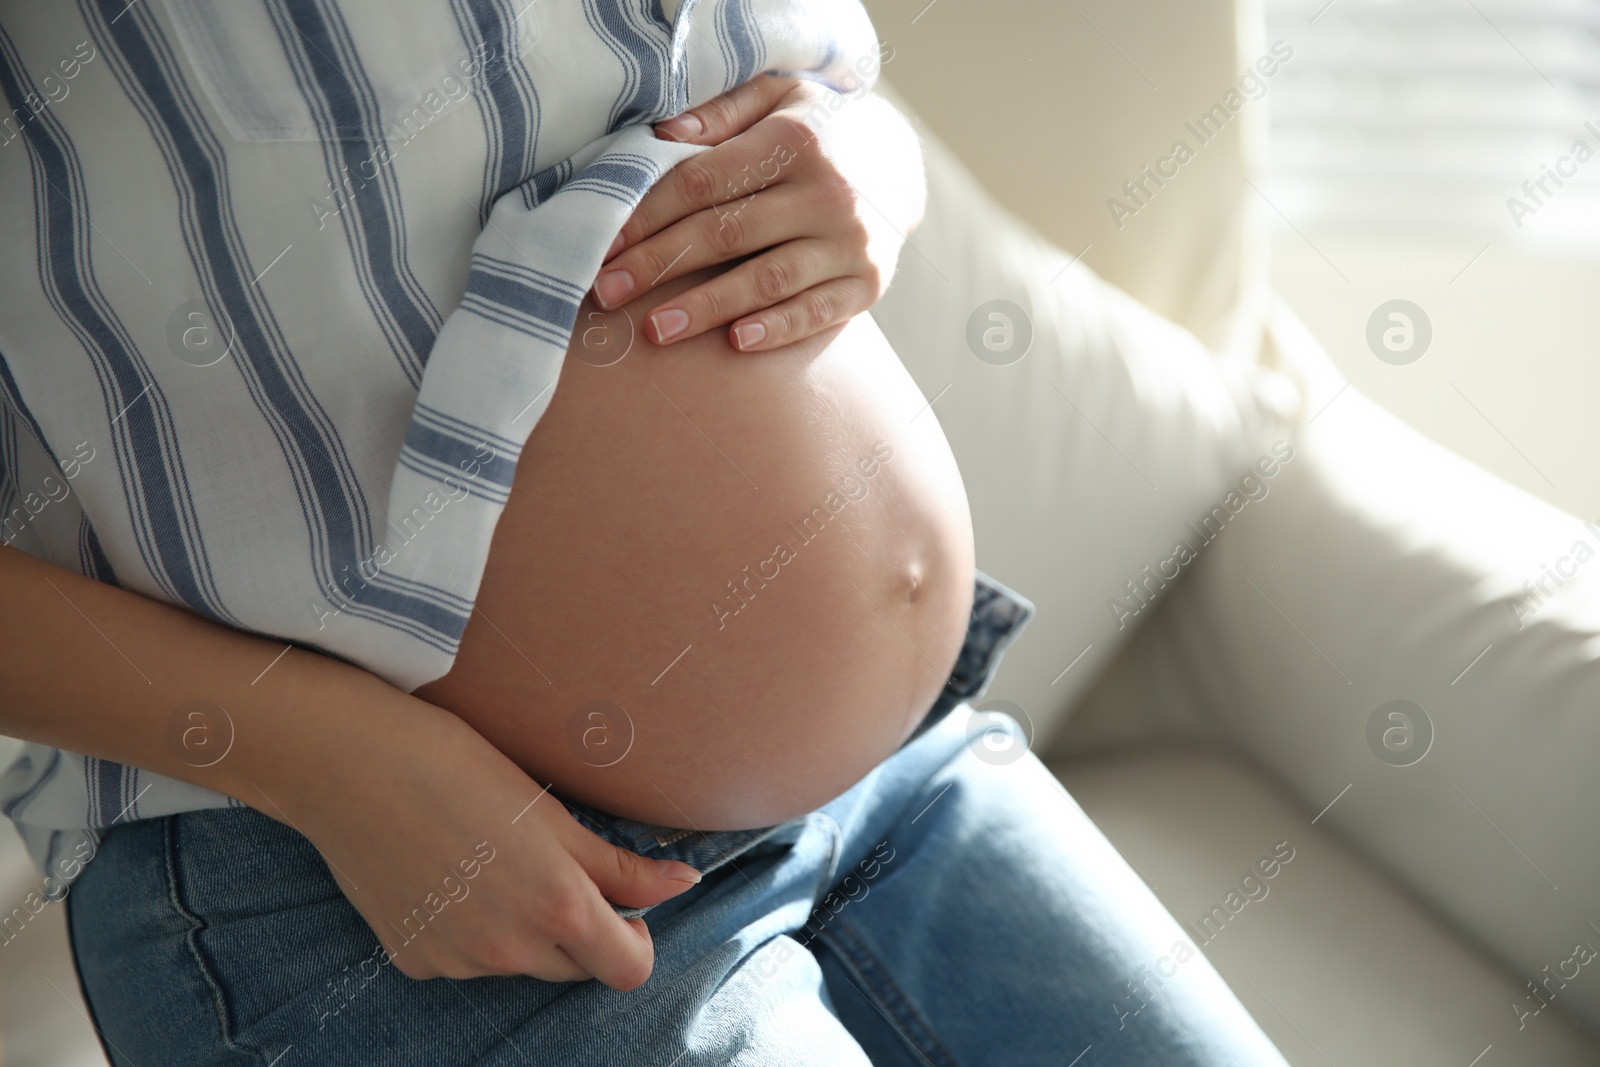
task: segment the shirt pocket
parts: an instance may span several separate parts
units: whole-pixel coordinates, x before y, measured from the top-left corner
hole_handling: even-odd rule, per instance
[[[233,136],[244,141],[372,140],[434,121],[503,76],[539,39],[537,4],[502,0],[162,0],[176,40],[204,93]]]

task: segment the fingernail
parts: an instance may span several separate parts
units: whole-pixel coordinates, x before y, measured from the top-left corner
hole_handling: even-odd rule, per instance
[[[685,311],[675,308],[668,308],[649,316],[651,321],[655,328],[658,342],[665,342],[683,331],[688,325],[689,317]]]
[[[737,346],[742,350],[748,349],[764,340],[767,333],[766,326],[762,322],[743,323],[734,328],[735,341]]]
[[[602,272],[599,276],[594,286],[597,299],[602,306],[609,308],[621,303],[634,290],[634,279],[628,271],[619,269]]]
[[[608,260],[616,254],[622,247],[624,243],[624,236],[619,232],[611,244],[604,258]]]
[[[680,115],[667,119],[657,124],[656,128],[658,132],[667,134],[670,138],[678,140],[688,140],[701,134],[704,129],[704,125],[700,118],[692,112],[686,112]]]
[[[673,860],[656,859],[655,862],[662,876],[670,880],[688,883],[692,885],[697,884],[703,879],[700,872],[688,864]]]

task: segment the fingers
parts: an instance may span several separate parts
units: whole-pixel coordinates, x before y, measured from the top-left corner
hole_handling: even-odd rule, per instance
[[[631,907],[647,907],[677,895],[701,880],[698,871],[684,863],[651,860],[609,844],[575,824],[562,838],[582,871],[579,888],[554,894],[542,902],[544,923],[555,935],[556,946],[577,966],[610,987],[626,992],[644,983],[653,969],[653,945],[646,924],[640,919],[623,920],[612,908],[611,901]]]
[[[568,867],[532,892],[525,915],[530,922],[520,937],[500,927],[465,956],[433,970],[422,964],[413,976],[467,978],[489,975],[527,975],[547,981],[582,981],[592,977],[623,992],[644,983],[653,969],[654,949],[647,927],[640,921],[621,918],[580,868]],[[394,958],[400,963],[404,952]]]
[[[552,945],[547,952],[541,952],[532,967],[491,971],[497,975],[526,975],[550,982],[576,982],[585,981],[595,976],[579,965],[564,951],[558,946]],[[483,976],[475,974],[469,977]]]
[[[715,145],[748,129],[771,112],[779,101],[798,84],[798,79],[765,73],[695,108],[656,124],[657,138],[704,145]]]
[[[745,326],[759,321],[767,332],[758,336],[746,329],[733,343],[744,350],[770,347],[783,342],[761,343],[769,336],[777,336],[776,322],[769,322],[780,303],[859,267],[837,260],[837,246],[820,239],[809,238],[788,242],[682,293],[649,314],[643,331],[658,345],[684,340],[748,316]],[[847,318],[870,305],[845,307]],[[794,341],[804,334],[789,337]]]
[[[530,973],[545,980],[568,981],[592,978],[623,992],[645,983],[654,967],[654,949],[647,925],[640,919],[624,919],[612,908],[612,902],[631,907],[649,907],[679,894],[700,881],[698,870],[677,861],[655,861],[615,847],[575,824],[563,842],[579,868],[558,882],[557,888],[541,893],[535,911],[540,928],[554,939],[549,951],[539,953],[533,967],[505,973]]]
[[[623,920],[591,884],[586,892],[566,902],[564,908],[551,918],[557,946],[577,966],[607,986],[623,991],[636,988],[647,980],[653,968],[654,958],[653,942],[642,919]]]
[[[602,308],[613,309],[659,285],[707,266],[723,263],[801,236],[819,213],[804,193],[781,186],[755,196],[695,213],[624,252],[603,267],[594,285],[596,301]]]
[[[619,250],[635,245],[675,223],[704,210],[748,197],[805,168],[803,162],[811,156],[806,150],[816,136],[800,115],[785,113],[765,117],[757,128],[734,140],[679,162],[651,187],[624,224],[606,257],[609,261]]]
[[[626,907],[651,907],[675,896],[700,882],[700,874],[693,867],[677,861],[653,860],[611,845],[574,823],[572,838],[564,842],[572,855],[605,899]]]
[[[390,957],[403,973],[415,978],[447,977],[461,979],[495,975],[525,975],[552,982],[577,982],[592,978],[623,992],[645,983],[654,967],[654,949],[648,928],[640,919],[624,919],[612,908],[612,902],[631,907],[649,907],[682,893],[700,881],[700,873],[686,863],[651,860],[611,845],[563,814],[547,826],[555,833],[554,849],[534,878],[518,884],[513,911],[518,922],[469,925],[455,937],[403,943]]]
[[[640,919],[624,919],[613,909],[611,901],[633,907],[648,907],[675,896],[699,881],[699,872],[683,863],[647,859],[612,846],[574,824],[572,836],[562,842],[575,863],[561,862],[528,891],[523,914],[525,921],[509,931],[503,924],[472,932],[456,952],[440,950],[440,942],[404,944],[390,955],[401,972],[418,979],[441,977],[463,979],[495,975],[525,975],[552,982],[577,982],[592,978],[623,992],[645,983],[654,967],[654,948],[647,926]]]
[[[860,195],[832,155],[821,147],[806,104],[825,90],[811,81],[761,77],[658,126],[657,135],[709,146],[709,150],[679,163],[650,189],[618,234],[594,286],[595,300],[607,310],[641,297],[658,284],[716,264],[738,265],[650,310],[643,330],[659,346],[728,325],[730,344],[742,351],[765,351],[798,341],[841,323],[870,307],[882,294],[887,277],[876,227],[861,211]]]
[[[834,279],[811,288],[775,306],[733,324],[730,330],[730,344],[744,352],[765,351],[806,338],[847,320],[869,308],[875,298],[868,295],[871,285],[860,276]]]
[[[578,982],[594,977],[555,942],[552,933],[537,928],[520,934],[502,924],[468,930],[447,942],[434,937],[409,942],[402,939],[396,949],[384,944],[389,959],[401,974],[420,980],[443,977],[459,980],[491,976],[525,975],[552,982]],[[531,917],[548,925],[560,920],[560,913],[542,914],[546,909],[535,908]],[[580,871],[573,871],[571,881],[576,895],[586,883]],[[570,931],[562,930],[562,936],[570,936]]]

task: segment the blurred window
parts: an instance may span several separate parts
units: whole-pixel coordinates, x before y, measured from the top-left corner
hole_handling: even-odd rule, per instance
[[[1266,0],[1268,42],[1283,38],[1295,51],[1271,89],[1270,194],[1275,205],[1306,232],[1379,231],[1388,234],[1478,235],[1533,244],[1600,246],[1600,0],[1332,0]]]

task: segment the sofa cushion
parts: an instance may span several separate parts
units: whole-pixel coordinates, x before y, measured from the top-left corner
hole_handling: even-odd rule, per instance
[[[1583,958],[1600,950],[1600,855],[1585,835],[1600,814],[1594,762],[1600,736],[1600,530],[1516,488],[1429,440],[1353,388],[1329,383],[1312,386],[1319,412],[1297,439],[1298,456],[1263,500],[1220,537],[1086,696],[1059,744],[1078,753],[1152,737],[1197,736],[1238,748],[1272,771],[1310,816],[1341,796],[1322,821],[1528,980],[1544,983],[1551,1001],[1600,1030],[1600,962]],[[1321,353],[1309,337],[1283,330],[1280,339],[1308,363]]]
[[[1075,759],[1053,767],[1074,797],[1172,912],[1291,1063],[1409,1067],[1514,1064],[1530,1067],[1577,1067],[1600,1062],[1600,1047],[1555,1007],[1520,1022],[1510,1005],[1526,1003],[1522,976],[1499,967],[1397,884],[1383,877],[1332,834],[1247,764],[1211,749],[1144,746],[1121,754]]]

